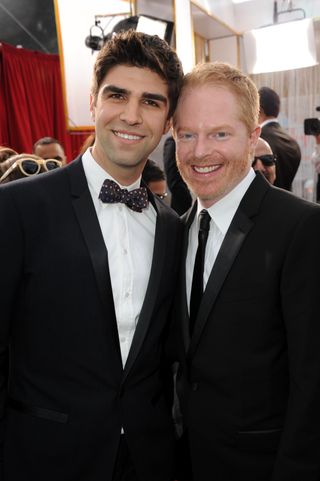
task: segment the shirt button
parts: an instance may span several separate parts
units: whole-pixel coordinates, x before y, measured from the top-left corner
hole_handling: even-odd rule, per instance
[[[127,255],[128,252],[127,249],[123,249],[123,254],[126,255]]]
[[[126,339],[125,337],[121,337],[120,340],[121,343],[123,343],[127,340]]]
[[[192,392],[193,391],[197,391],[199,387],[197,382],[193,382],[191,385]]]
[[[128,292],[125,293],[125,298],[128,298],[130,295],[130,293]]]
[[[121,213],[122,210],[122,206],[120,205],[119,204],[118,208]]]

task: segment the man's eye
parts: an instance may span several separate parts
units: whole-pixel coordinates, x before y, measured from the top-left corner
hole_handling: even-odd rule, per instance
[[[120,100],[124,98],[123,94],[117,93],[111,93],[109,96],[109,98],[113,99]]]
[[[228,132],[223,131],[215,133],[215,137],[219,140],[222,140],[228,137],[229,136]]]
[[[186,141],[190,140],[194,138],[194,135],[190,133],[181,133],[179,134],[178,135],[178,140],[182,140]]]
[[[151,99],[144,99],[144,103],[147,105],[154,106],[152,107],[157,107],[159,106],[157,102]]]

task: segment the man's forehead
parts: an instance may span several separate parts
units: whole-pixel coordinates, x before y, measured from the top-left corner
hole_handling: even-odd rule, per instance
[[[271,148],[263,139],[259,138],[255,150],[255,154],[256,156],[265,155],[272,155],[272,151]]]
[[[111,68],[106,74],[100,85],[99,91],[101,91],[109,85],[112,85],[120,89],[126,90],[129,92],[154,92],[161,91],[160,93],[168,95],[168,84],[158,73],[145,67],[139,67],[127,65],[119,65]],[[134,80],[139,78],[139,82]]]

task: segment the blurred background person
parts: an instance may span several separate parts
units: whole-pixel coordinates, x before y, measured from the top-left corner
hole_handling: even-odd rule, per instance
[[[186,184],[182,178],[176,164],[176,147],[174,138],[170,135],[165,141],[163,149],[163,163],[168,187],[171,193],[171,199],[170,204],[173,209],[180,215],[184,214],[191,206],[192,202],[192,196]]]
[[[259,138],[255,149],[253,162],[252,166],[255,171],[260,171],[267,179],[271,184],[274,184],[276,177],[276,158],[273,153],[269,144],[263,139]]]
[[[6,163],[5,162],[8,158],[18,154],[15,150],[11,149],[10,147],[0,146],[0,177],[7,169],[8,168]]]
[[[55,159],[62,162],[62,166],[63,165],[67,164],[67,160],[64,149],[60,141],[52,137],[43,137],[36,141],[33,147],[33,154],[37,155],[43,159]]]
[[[315,180],[316,186],[316,202],[320,203],[320,134],[314,136],[316,141],[315,148],[312,154],[312,161],[315,167],[316,181]]]
[[[159,198],[164,199],[167,197],[167,189],[165,173],[155,161],[148,159],[142,172],[142,178],[146,184],[153,194],[157,195]]]
[[[32,176],[58,168],[62,166],[62,162],[58,160],[54,159],[43,159],[40,157],[33,154],[28,154],[24,153],[11,156],[4,162],[2,164],[4,171],[0,179],[0,183],[2,184],[6,183],[26,177]]]
[[[292,189],[292,183],[300,164],[301,158],[301,151],[298,144],[280,125],[277,118],[280,111],[280,97],[275,91],[268,87],[264,86],[259,89],[260,103],[259,123],[262,129],[260,137],[268,142],[277,159],[276,168],[276,177],[274,185],[289,191]]]

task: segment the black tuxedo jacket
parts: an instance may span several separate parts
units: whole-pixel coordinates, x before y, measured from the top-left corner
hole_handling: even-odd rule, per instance
[[[237,481],[320,481],[320,354],[319,285],[320,253],[320,208],[272,186],[258,173],[241,202],[223,242],[206,287],[196,322],[193,337],[189,338],[189,321],[185,288],[185,269],[182,267],[182,278],[176,317],[179,327],[179,347],[181,367],[178,389],[185,424],[189,439],[194,480]],[[183,254],[185,258],[188,242],[188,231],[196,211],[195,205],[187,216]]]
[[[192,205],[192,197],[188,188],[181,176],[176,163],[176,148],[174,139],[171,135],[165,141],[163,149],[163,162],[168,186],[171,193],[171,207],[180,215],[184,214]]]
[[[121,427],[123,427],[139,480],[166,481],[172,480],[173,432],[169,407],[165,395],[165,361],[163,357],[163,343],[167,327],[167,319],[176,281],[178,250],[182,228],[180,219],[171,209],[157,199],[153,200],[157,215],[153,260],[147,291],[125,368],[122,365],[108,264],[108,256],[80,158],[56,171],[0,187],[1,261],[0,386],[4,481],[110,481],[120,438]],[[10,368],[7,376],[7,354],[8,348]]]
[[[262,127],[261,133],[261,137],[268,142],[273,152],[277,156],[276,169],[276,179],[274,185],[287,190],[291,190],[293,181],[300,164],[301,158],[301,152],[298,143],[282,128],[278,122],[271,122]]]

